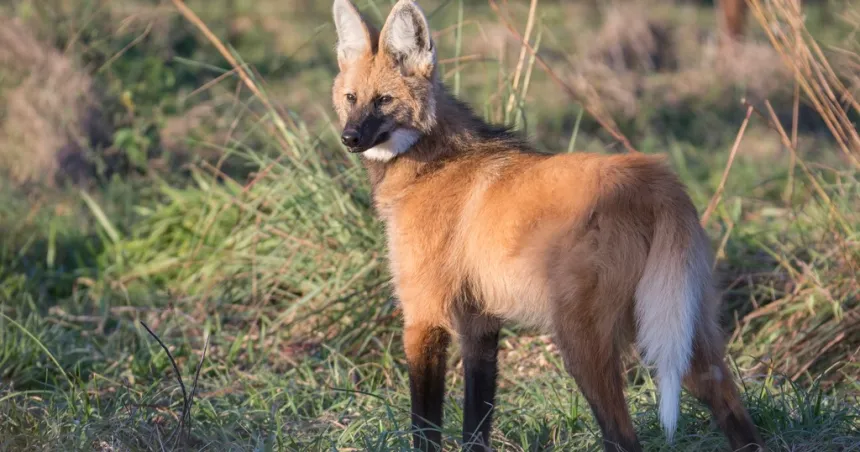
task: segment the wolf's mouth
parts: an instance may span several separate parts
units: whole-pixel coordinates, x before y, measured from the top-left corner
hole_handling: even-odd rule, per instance
[[[348,150],[351,153],[361,153],[366,151],[378,145],[387,141],[391,138],[391,133],[387,131],[379,134],[373,142],[368,146],[363,146],[349,147]]]
[[[386,131],[379,134],[379,135],[371,147],[374,147],[389,140],[391,136],[390,132]]]

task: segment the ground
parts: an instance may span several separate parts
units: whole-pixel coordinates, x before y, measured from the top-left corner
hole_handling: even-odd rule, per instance
[[[153,1],[149,0],[15,0],[0,9],[0,450],[400,450],[410,448],[408,391],[396,303],[391,297],[382,228],[372,214],[368,184],[357,158],[340,148],[330,103],[330,85],[337,68],[329,3],[300,0]],[[655,0],[604,2],[539,1],[531,15],[529,2],[421,1],[435,30],[443,79],[487,119],[516,126],[546,152],[628,152],[619,135],[639,152],[667,153],[701,212],[715,250],[731,365],[754,420],[773,451],[860,450],[860,245],[860,191],[857,135],[860,14],[849,2],[805,2],[804,45],[773,47],[799,32],[784,9],[752,11],[745,42],[721,47],[711,2]],[[494,446],[500,450],[600,450],[598,427],[572,380],[567,377],[549,337],[512,326],[503,333]],[[726,450],[726,443],[703,407],[685,393],[676,443],[668,445],[657,420],[655,387],[648,372],[630,356],[628,402],[646,450]],[[456,446],[461,419],[462,371],[455,346],[450,357],[444,431],[447,449]],[[369,18],[380,24],[391,2],[358,1]],[[823,72],[795,83],[794,69]],[[513,31],[528,38],[541,57],[535,58]]]

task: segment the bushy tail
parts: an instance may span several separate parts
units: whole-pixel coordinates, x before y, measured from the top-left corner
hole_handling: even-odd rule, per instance
[[[638,284],[635,296],[635,309],[637,321],[637,341],[647,363],[655,367],[660,398],[659,416],[667,437],[671,441],[676,428],[680,406],[681,381],[689,366],[704,288],[710,277],[708,242],[694,215],[684,218],[678,216],[678,211],[673,209],[663,209],[657,215],[653,239],[642,278]]]

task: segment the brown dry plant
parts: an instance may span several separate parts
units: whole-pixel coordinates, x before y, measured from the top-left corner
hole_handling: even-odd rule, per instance
[[[750,10],[786,66],[791,72],[797,85],[795,107],[802,100],[820,116],[833,136],[835,147],[840,150],[844,167],[836,168],[807,163],[797,149],[797,113],[788,131],[769,102],[754,111],[770,125],[791,157],[792,167],[797,166],[806,193],[796,193],[793,202],[783,215],[798,227],[821,230],[819,234],[805,238],[802,244],[779,239],[763,248],[780,269],[770,283],[760,281],[758,286],[782,294],[765,305],[757,306],[740,323],[735,335],[747,344],[766,339],[768,359],[757,366],[759,370],[787,374],[792,381],[817,375],[828,384],[846,377],[852,379],[860,362],[860,246],[857,240],[860,206],[850,187],[856,183],[857,171],[860,167],[860,137],[850,115],[851,110],[858,111],[858,103],[850,85],[830,62],[830,57],[805,27],[803,16],[797,2],[790,0],[749,0]],[[841,49],[849,61],[857,58],[857,52]]]
[[[608,10],[602,25],[590,47],[591,59],[602,61],[607,66],[618,72],[632,71],[649,72],[671,70],[677,67],[676,51],[672,31],[668,24],[649,17],[646,5],[641,2],[631,2],[623,5],[613,4]]]
[[[15,183],[41,183],[52,185],[62,176],[78,179],[88,173],[87,154],[93,143],[106,142],[110,135],[109,127],[101,113],[91,77],[70,59],[36,38],[22,25],[16,21],[0,18],[0,67],[11,83],[4,96],[5,105],[0,105],[0,168],[8,173]]]
[[[750,0],[751,11],[764,30],[773,46],[780,55],[786,66],[791,69],[805,97],[824,121],[848,161],[856,168],[860,168],[860,134],[847,113],[851,110],[860,111],[860,103],[831,65],[828,57],[814,38],[805,27],[803,15],[798,2],[791,0]]]

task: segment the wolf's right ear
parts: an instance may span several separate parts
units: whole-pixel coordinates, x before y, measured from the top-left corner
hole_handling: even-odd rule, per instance
[[[362,17],[357,9],[350,0],[334,0],[333,9],[333,16],[338,38],[337,43],[337,51],[338,63],[341,69],[364,53],[369,53],[373,51],[372,31]]]

